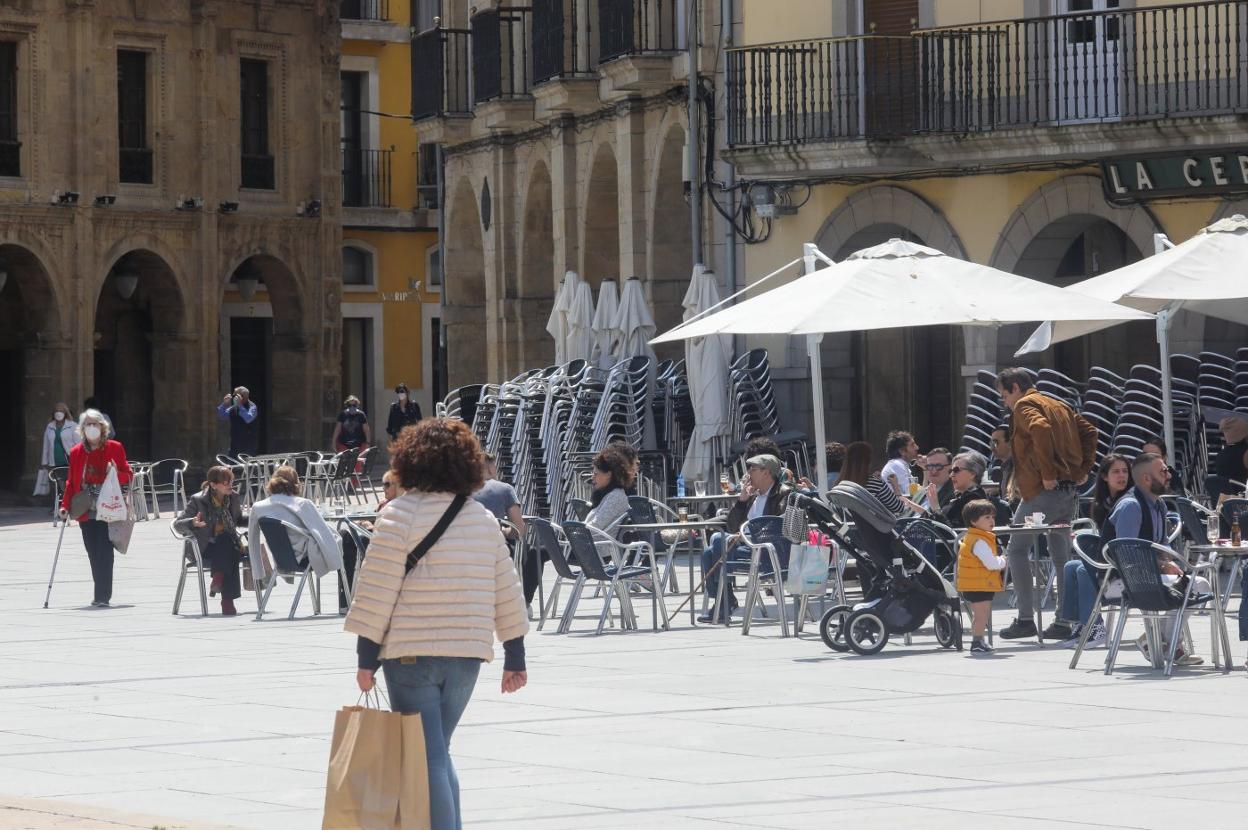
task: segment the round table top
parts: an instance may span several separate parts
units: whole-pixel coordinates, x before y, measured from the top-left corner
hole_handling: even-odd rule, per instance
[[[738,494],[734,493],[719,493],[717,494],[709,494],[701,496],[693,495],[670,497],[665,500],[669,503],[694,502],[709,502],[724,501],[738,498]]]
[[[673,529],[716,529],[726,527],[725,520],[709,519],[708,520],[680,522],[675,520],[667,522],[642,523],[636,524],[631,523],[620,525],[620,529],[624,530],[657,531]]]
[[[1248,555],[1248,544],[1241,543],[1238,547],[1228,544],[1194,544],[1189,546],[1189,551],[1200,553],[1211,553],[1225,555]]]
[[[1045,533],[1069,530],[1073,527],[1069,524],[1058,524],[1054,525],[1013,525],[994,527],[992,532],[1001,534],[1018,533]]]

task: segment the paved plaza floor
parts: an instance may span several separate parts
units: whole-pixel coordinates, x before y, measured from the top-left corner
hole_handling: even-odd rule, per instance
[[[1102,651],[1092,652],[1078,671],[1068,671],[1069,651],[998,641],[997,655],[985,659],[936,649],[930,631],[869,659],[826,650],[811,625],[801,639],[781,639],[777,625],[760,623],[747,638],[738,628],[690,627],[687,613],[666,633],[612,631],[594,638],[597,603],[587,601],[572,634],[534,633],[528,639],[530,686],[517,695],[500,695],[501,659],[487,666],[453,744],[468,827],[597,828],[822,828],[851,825],[939,828],[1244,828],[1248,801],[1248,681],[1237,641],[1237,668],[1228,677],[1204,667],[1163,679],[1128,647],[1113,678],[1100,673]],[[295,621],[285,619],[293,589],[278,585],[271,619],[202,617],[170,614],[179,553],[165,519],[138,525],[132,552],[118,562],[114,609],[90,610],[90,575],[76,527],[68,529],[50,609],[41,609],[57,532],[35,511],[0,512],[0,828],[242,828],[300,830],[318,828],[333,712],[355,702],[353,641],[336,615],[311,618],[307,599]],[[1209,641],[1207,617],[1197,617],[1192,628],[1202,649]],[[649,625],[649,607],[638,604],[640,622]],[[198,613],[193,595],[182,611]]]

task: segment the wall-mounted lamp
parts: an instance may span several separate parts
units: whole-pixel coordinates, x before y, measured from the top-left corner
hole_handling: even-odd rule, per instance
[[[76,205],[79,199],[79,193],[75,191],[64,191],[56,190],[51,197],[51,204],[59,206],[71,206]]]
[[[139,279],[137,274],[130,272],[114,273],[115,285],[118,293],[123,300],[130,300],[136,291]]]
[[[175,203],[175,210],[184,211],[191,211],[200,209],[203,205],[203,201],[202,197],[188,197],[184,198],[179,196]]]
[[[239,203],[236,201],[221,201],[218,206],[218,211],[223,214],[238,212],[239,207]]]
[[[112,194],[104,194],[95,196],[93,203],[95,207],[106,207],[114,205],[117,197]]]

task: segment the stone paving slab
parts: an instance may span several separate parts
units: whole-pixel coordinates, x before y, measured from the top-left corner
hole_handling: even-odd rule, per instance
[[[534,633],[529,637],[530,686],[517,695],[500,695],[501,660],[488,665],[453,743],[468,827],[601,828],[823,828],[848,822],[923,828],[1165,828],[1197,820],[1201,828],[1244,828],[1248,775],[1243,648],[1236,641],[1236,670],[1227,676],[1207,668],[1178,670],[1169,681],[1152,672],[1133,648],[1125,647],[1115,677],[1100,673],[1103,649],[1089,653],[1078,671],[1067,670],[1070,651],[1002,641],[991,659],[940,651],[927,631],[872,658],[833,654],[809,627],[803,638],[781,639],[776,625],[759,621],[748,638],[736,627],[690,627],[687,613],[675,618],[672,631],[592,634],[600,604],[587,598],[571,634]],[[353,641],[335,614],[313,618],[306,598],[295,621],[285,619],[294,589],[277,586],[269,619],[201,617],[193,594],[177,618],[170,613],[180,554],[164,519],[138,525],[131,553],[118,559],[115,609],[90,609],[90,575],[76,527],[68,530],[50,609],[41,609],[57,533],[41,512],[0,510],[0,830],[139,827],[309,830],[318,829],[333,712],[355,702]],[[1192,630],[1207,659],[1208,618],[1196,616]],[[643,627],[650,618],[643,602],[637,609]]]

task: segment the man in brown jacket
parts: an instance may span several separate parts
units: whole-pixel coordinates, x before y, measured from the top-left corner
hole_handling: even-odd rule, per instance
[[[1006,368],[998,374],[997,389],[1012,414],[1011,443],[1015,483],[1022,498],[1014,514],[1014,523],[1019,524],[1029,515],[1042,512],[1046,524],[1070,524],[1077,514],[1079,489],[1096,463],[1097,429],[1065,403],[1036,391],[1030,371],[1020,368]],[[1037,636],[1035,617],[1035,588],[1029,561],[1029,553],[1036,536],[1017,532],[1011,535],[1006,551],[1017,598],[1018,616],[1010,626],[1000,632],[1001,638],[1016,639]],[[1047,534],[1049,554],[1059,577],[1070,554],[1071,536],[1069,529]],[[1055,622],[1041,634],[1041,639],[1069,639],[1072,633],[1064,623]],[[1058,578],[1058,608],[1062,583]]]

